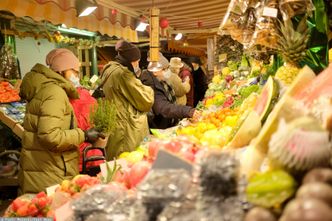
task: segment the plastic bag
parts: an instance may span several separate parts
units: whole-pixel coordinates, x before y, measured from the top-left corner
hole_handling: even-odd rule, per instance
[[[278,4],[277,0],[268,0],[264,5],[264,6],[259,8],[258,11],[259,16],[256,23],[255,28],[250,45],[251,48],[255,45],[263,46],[264,47],[276,49],[277,47],[277,40],[278,42],[277,33],[277,26]]]
[[[138,186],[138,196],[143,199],[144,202],[150,202],[171,201],[183,197],[187,191],[190,185],[191,181],[191,177],[187,171],[182,169],[177,170],[175,169],[170,169],[168,170],[152,170],[148,175],[144,181]]]
[[[312,0],[279,0],[279,8],[282,14],[284,20],[290,19],[295,16],[298,15],[306,14],[306,13],[310,14],[311,12],[315,10],[315,8],[312,2]]]
[[[242,23],[242,16],[246,10],[247,8],[247,1],[243,0],[232,0],[229,5],[226,13],[223,20],[220,25],[219,30],[219,34],[222,35],[229,35],[229,34],[235,39],[241,39],[241,29],[240,27]]]
[[[177,170],[173,169],[166,170],[152,170],[148,175],[144,181],[138,186],[138,196],[141,200],[141,202],[145,209],[146,213],[150,220],[155,220],[162,211],[167,204],[173,201],[180,200],[184,197],[188,190],[190,186],[192,178],[186,170],[180,169]]]
[[[114,186],[108,185],[98,185],[89,189],[85,192],[77,199],[72,202],[72,207],[74,214],[77,219],[84,219],[89,215],[94,212],[107,212],[112,204],[118,200],[126,196],[126,189],[119,186],[118,188],[114,188]]]

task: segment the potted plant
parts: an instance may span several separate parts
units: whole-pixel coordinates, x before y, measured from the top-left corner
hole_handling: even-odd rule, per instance
[[[115,128],[116,122],[116,113],[117,115],[116,105],[112,102],[109,101],[105,99],[98,99],[97,101],[97,105],[91,108],[90,115],[90,119],[91,125],[93,125],[97,130],[105,135],[105,139],[99,138],[99,139],[93,146],[104,147],[106,146],[108,137],[113,133]]]

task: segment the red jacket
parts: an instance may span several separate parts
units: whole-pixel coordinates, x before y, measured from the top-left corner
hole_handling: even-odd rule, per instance
[[[77,120],[77,125],[80,129],[85,130],[89,129],[91,126],[89,120],[90,111],[92,107],[93,106],[97,104],[96,100],[89,93],[89,91],[83,88],[77,88],[77,90],[79,94],[79,99],[71,99],[70,102],[73,108],[75,116]],[[80,171],[82,171],[83,155],[83,151],[87,146],[91,146],[91,144],[89,143],[84,142],[79,146],[80,152],[80,156],[79,165]],[[88,152],[88,157],[90,156],[101,155],[101,152],[98,150],[92,150]],[[98,166],[103,161],[97,161],[95,162],[89,162],[87,166],[87,167],[94,166]]]
[[[190,86],[190,91],[186,94],[187,100],[187,104],[185,105],[189,106],[194,107],[194,83],[192,75],[189,69],[185,68],[182,68],[179,75],[182,80],[184,81],[186,77],[189,77],[190,81],[189,80]]]

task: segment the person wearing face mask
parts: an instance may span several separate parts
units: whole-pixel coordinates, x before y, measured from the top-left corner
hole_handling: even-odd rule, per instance
[[[143,71],[140,77],[142,83],[153,88],[154,92],[154,99],[155,101],[149,115],[149,124],[150,128],[165,129],[177,125],[180,119],[187,118],[191,118],[198,119],[200,115],[200,112],[191,107],[176,104],[176,100],[175,93],[171,86],[167,84],[166,80],[168,76],[167,70],[169,66],[168,60],[161,54],[159,56],[159,62],[162,66],[162,70],[155,72],[150,72],[146,70]]]
[[[180,73],[180,69],[184,66],[181,60],[181,58],[176,57],[172,57],[170,60],[170,64],[169,69],[166,71],[169,72],[169,77],[165,80],[174,90],[176,98],[176,103],[180,105],[186,105],[187,103],[187,99],[186,94],[190,91],[191,87],[190,83],[190,79],[188,76],[181,79],[179,75]]]
[[[192,66],[192,70],[193,68],[192,74],[194,82],[194,106],[196,106],[200,100],[201,101],[202,101],[205,95],[205,93],[207,89],[207,79],[206,75],[201,67],[201,62],[199,58],[197,57],[191,57],[189,60]]]
[[[79,71],[79,62],[75,55],[70,51],[66,49],[54,49],[47,55],[46,60],[48,67],[41,64],[36,64],[24,77],[20,89],[20,94],[21,98],[27,101],[26,110],[23,126],[24,131],[22,139],[22,147],[20,161],[19,182],[19,193],[37,193],[44,190],[48,187],[60,183],[66,179],[71,179],[79,173],[78,165],[79,155],[78,147],[84,141],[92,143],[104,136],[93,128],[85,131],[76,127],[76,121],[69,98],[78,98],[77,90],[69,80],[71,76]]]
[[[149,134],[149,130],[147,118],[147,114],[153,105],[154,99],[153,90],[149,87],[145,86],[138,78],[140,75],[139,63],[141,56],[139,49],[134,45],[126,41],[121,40],[116,45],[116,49],[118,53],[115,60],[108,63],[102,72],[101,83],[106,99],[114,102],[117,108],[117,112],[115,133],[109,137],[106,148],[107,160],[111,160],[123,152],[129,151],[133,151],[143,140]]]

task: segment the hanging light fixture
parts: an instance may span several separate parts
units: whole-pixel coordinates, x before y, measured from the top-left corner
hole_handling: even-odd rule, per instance
[[[80,17],[86,16],[92,13],[97,8],[97,4],[95,0],[76,0],[75,3],[75,7],[77,11],[77,16]]]
[[[174,39],[177,41],[182,39],[183,35],[182,33],[178,33],[175,37]]]
[[[144,32],[149,24],[144,22],[140,22],[138,26],[137,26],[135,30],[137,31]]]
[[[154,7],[153,6],[150,10],[150,57],[149,55],[150,61],[147,68],[149,72],[156,72],[162,70],[162,66],[159,62],[159,16],[160,10]]]

